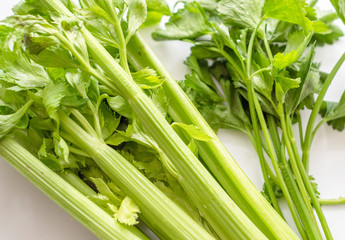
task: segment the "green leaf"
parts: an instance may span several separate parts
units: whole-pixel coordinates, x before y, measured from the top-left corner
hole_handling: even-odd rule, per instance
[[[338,16],[340,17],[344,24],[345,24],[345,1],[343,0],[330,0],[333,6],[337,12]]]
[[[175,122],[171,125],[173,128],[178,127],[181,129],[182,129],[193,138],[197,140],[204,141],[208,141],[212,139],[212,137],[206,132],[202,129],[198,127],[193,125],[188,125],[183,123],[177,122]]]
[[[244,109],[242,102],[241,97],[230,80],[226,81],[222,79],[220,82],[221,85],[225,95],[231,112],[231,113],[235,116],[230,119],[234,119],[236,116],[239,121],[241,121],[250,126],[251,124],[249,119]]]
[[[66,163],[69,164],[69,148],[67,144],[64,139],[60,137],[58,133],[55,130],[53,134],[53,138],[55,154],[60,157],[61,161]]]
[[[264,1],[260,0],[221,0],[217,6],[217,10],[221,15],[224,20],[227,24],[238,26],[246,28],[255,29],[262,17],[262,12]]]
[[[100,106],[99,116],[100,126],[101,126],[103,139],[106,139],[110,137],[116,130],[120,123],[121,118],[119,116],[118,119],[115,115],[115,114],[107,104],[103,101]]]
[[[265,0],[264,11],[265,15],[268,17],[273,18],[292,23],[300,25],[304,30],[308,29],[309,22],[310,20],[306,18],[306,16],[307,12],[305,8],[306,4],[304,0]]]
[[[1,51],[0,60],[0,66],[4,71],[0,78],[2,80],[18,85],[22,89],[26,89],[39,88],[47,85],[49,81],[49,77],[45,70],[40,66],[30,61],[30,59],[20,50],[12,52],[8,51]]]
[[[126,38],[127,43],[128,42],[130,38],[134,35],[138,28],[145,22],[147,14],[147,6],[145,0],[126,0],[126,2],[128,6],[128,16],[127,14],[128,22],[128,30]]]
[[[5,115],[0,115],[0,139],[1,139],[5,136],[14,128],[15,128],[18,123],[24,115],[29,107],[31,106],[32,102],[33,101],[28,101],[24,106],[14,113],[13,114]]]
[[[285,50],[284,53],[277,53],[274,57],[273,61],[273,65],[276,69],[281,70],[295,62],[298,61],[301,56],[308,45],[312,36],[312,34],[308,34],[308,35],[309,36],[305,37],[302,32],[295,32],[289,37],[287,45]]]
[[[47,112],[50,117],[56,120],[58,119],[56,111],[57,111],[57,109],[60,105],[61,100],[63,99],[65,95],[66,87],[65,85],[56,85],[52,83],[50,83],[45,88],[44,87],[42,100]]]
[[[285,96],[287,92],[291,89],[296,88],[298,88],[301,81],[300,78],[295,79],[287,77],[281,76],[277,76],[275,80],[276,80],[276,97],[279,102],[284,103],[285,101]]]
[[[189,143],[188,146],[188,147],[194,154],[194,155],[198,157],[198,147],[194,139],[192,138]]]
[[[118,206],[121,201],[110,189],[107,184],[102,178],[98,178],[90,177],[90,180],[95,184],[97,189],[100,193],[108,198]]]
[[[320,78],[320,74],[318,70],[312,66],[312,62],[315,52],[315,43],[309,52],[301,61],[300,68],[297,75],[301,80],[300,87],[296,89],[292,89],[291,91],[287,93],[286,98],[285,106],[288,113],[293,113],[297,108],[301,108],[303,106],[299,106],[308,96],[312,96],[312,99],[314,99],[313,95],[320,89],[322,84]]]
[[[209,86],[210,86],[214,89],[216,89],[216,87],[212,78],[209,72],[209,69],[208,64],[206,60],[199,60],[196,58],[194,53],[186,59],[185,63],[191,70],[192,71],[196,73],[201,81],[205,83]]]
[[[165,29],[157,29],[151,36],[156,40],[164,40],[168,39],[172,40],[177,39],[194,39],[207,34],[211,31],[211,27],[203,10],[197,2],[193,2],[191,3],[187,3],[183,9],[179,9],[170,19],[168,23],[165,24]]]
[[[121,203],[120,207],[114,216],[115,220],[123,224],[130,225],[134,225],[140,222],[137,221],[138,217],[138,213],[140,213],[140,210],[133,200],[128,197],[125,197],[123,201]]]
[[[215,102],[220,102],[224,99],[223,98],[219,96],[216,92],[200,79],[196,72],[192,71],[191,73],[186,75],[185,78],[186,78],[184,82],[185,86],[193,89],[199,93],[204,95],[207,96],[208,99],[210,99]]]
[[[126,100],[120,96],[116,96],[114,97],[108,97],[106,98],[109,105],[114,111],[120,114],[120,115],[130,119],[133,119],[133,112],[131,108]]]
[[[307,16],[308,13],[310,13],[312,8],[308,6],[305,0],[265,0],[264,11],[266,17],[277,19],[291,23],[300,25],[305,32],[308,30],[316,32],[324,33],[329,32],[327,25],[319,21],[312,22]]]
[[[134,73],[132,73],[133,80],[143,89],[151,89],[159,87],[164,83],[164,80],[158,76],[157,75],[156,71],[150,68],[146,67]]]
[[[66,76],[66,79],[72,87],[76,89],[81,95],[82,97],[86,97],[87,96],[86,91],[87,93],[87,89],[90,84],[90,74],[86,72],[82,71],[83,72],[73,71],[68,71],[65,76]]]
[[[141,26],[148,26],[158,24],[163,16],[166,15],[170,16],[171,14],[170,8],[165,0],[146,0],[147,8],[147,17],[145,23]]]
[[[320,113],[321,115],[327,122],[330,125],[335,129],[339,131],[342,131],[345,127],[345,92],[344,92],[341,97],[338,103],[334,102],[323,102],[323,103],[320,109]]]
[[[59,159],[54,154],[54,144],[52,139],[49,139],[45,138],[38,152],[38,156],[41,161],[48,167],[53,170],[63,170],[63,166]]]

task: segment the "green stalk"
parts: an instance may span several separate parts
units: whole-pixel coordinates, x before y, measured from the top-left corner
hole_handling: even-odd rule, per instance
[[[305,223],[309,221],[308,212],[303,202],[294,178],[289,167],[285,157],[285,147],[281,142],[277,128],[277,125],[272,115],[267,115],[267,121],[271,138],[276,152],[278,160],[280,164],[279,168],[280,167],[284,181],[288,189],[292,202],[289,203],[290,200],[288,201],[288,205],[296,226],[303,239],[308,239],[307,234],[308,230],[303,227],[302,223]],[[307,224],[307,226],[311,224]]]
[[[115,220],[90,200],[47,167],[24,148],[16,141],[9,137],[6,137],[0,141],[0,155],[36,186],[76,219],[101,239],[113,240],[116,239],[120,240],[127,239],[148,239],[144,234],[134,227],[125,226],[115,222]]]
[[[317,200],[319,201],[321,205],[338,205],[345,204],[345,199],[344,197],[340,197],[337,199],[321,199]]]
[[[255,140],[253,143],[258,154],[262,171],[262,172],[267,189],[273,206],[279,214],[283,217],[283,215],[280,208],[274,193],[273,190],[272,186],[268,177],[267,174],[266,166],[262,148],[262,142],[260,134],[260,130],[259,128],[255,111],[255,107],[253,103],[253,94],[249,93],[250,90],[251,92],[252,85],[251,87],[251,82],[249,79],[247,85],[248,95],[248,99],[251,119],[254,131],[254,136]]]
[[[324,232],[327,239],[333,239],[332,235],[329,229],[325,216],[322,211],[321,207],[320,202],[319,202],[313,187],[309,179],[308,173],[307,172],[304,167],[301,159],[298,153],[297,147],[297,146],[293,147],[295,143],[294,139],[291,135],[289,129],[292,129],[291,121],[289,117],[286,117],[287,121],[287,123],[291,126],[287,129],[286,122],[282,122],[283,132],[283,136],[284,134],[284,128],[286,128],[286,133],[289,137],[285,140],[290,140],[293,149],[293,152],[297,152],[295,155],[296,163],[299,172],[302,179],[304,183],[304,185],[309,195],[311,201],[319,218],[322,227]],[[315,219],[315,223],[316,225],[316,221]],[[310,213],[313,214],[314,212]]]
[[[236,203],[250,218],[261,229],[266,232],[268,228],[270,233],[275,239],[299,239],[296,235],[256,188],[244,173],[237,163],[223,144],[175,80],[165,68],[138,33],[129,41],[127,48],[131,65],[138,70],[148,66],[156,70],[159,75],[166,80],[163,85],[166,94],[170,100],[168,112],[174,121],[197,126],[205,131],[212,139],[206,142],[196,141],[202,159],[226,191]]]
[[[329,229],[326,219],[324,215],[317,197],[309,178],[307,171],[305,169],[301,159],[298,153],[297,147],[295,142],[293,140],[294,138],[290,136],[293,134],[291,128],[292,130],[292,125],[291,121],[289,117],[285,117],[287,118],[287,122],[290,126],[290,131],[288,130],[288,135],[290,133],[289,139],[292,140],[293,151],[296,152],[297,167],[298,167],[300,173],[307,191],[310,197],[312,203],[315,209],[320,221],[322,227],[324,231],[325,235],[327,239],[333,239],[333,238]],[[313,137],[314,136],[314,132],[313,131],[312,136]],[[320,125],[316,126],[319,127]]]
[[[296,156],[293,151],[289,136],[289,131],[287,127],[283,109],[282,104],[279,104],[278,108],[279,110],[279,114],[281,126],[282,127],[283,137],[290,160],[291,166],[299,188],[304,202],[307,207],[308,211],[309,211],[310,217],[314,218],[314,214],[310,203],[309,196],[312,198],[312,193],[309,191],[308,186],[308,182],[310,185],[309,179],[307,180],[305,179],[303,170],[300,169],[301,161],[298,159],[299,155],[297,154],[298,156],[296,160]],[[319,233],[314,237],[318,237],[314,239],[322,239],[320,231],[316,222],[316,220],[313,220],[315,229],[314,233]],[[317,229],[318,231],[315,230]]]
[[[316,101],[313,109],[309,118],[307,126],[304,140],[302,148],[303,153],[302,156],[302,161],[305,169],[308,171],[309,167],[309,153],[311,145],[313,138],[314,125],[318,114],[320,110],[323,100],[328,89],[333,79],[345,60],[345,53],[344,53],[333,68],[331,72],[326,79],[321,89]]]
[[[267,143],[270,157],[272,161],[273,166],[277,176],[283,193],[293,217],[294,221],[302,236],[304,231],[303,227],[299,223],[299,219],[294,206],[296,199],[297,190],[292,188],[291,179],[287,179],[285,174],[285,180],[280,169],[281,167],[278,166],[278,161],[277,156],[274,149],[273,141],[270,137],[260,104],[255,96],[253,88],[248,91],[248,97],[250,92],[253,97],[255,107],[263,133],[265,139]],[[307,230],[306,232],[308,236],[311,236],[311,239],[321,239],[317,237],[319,233],[313,224],[308,224],[311,222],[308,218],[309,215],[302,213],[307,208],[298,208],[297,210],[302,218],[306,219],[307,226]],[[286,160],[280,163],[284,165],[282,170],[286,169],[286,164],[285,166]],[[283,153],[279,154],[283,156]]]
[[[119,65],[91,34],[85,29],[80,29],[93,56],[95,61],[106,73],[114,83],[111,89],[119,90],[120,95],[126,99],[136,114],[139,116],[144,127],[148,132],[157,142],[160,147],[173,162],[174,166],[179,172],[183,181],[180,182],[186,192],[195,203],[200,211],[220,237],[226,238],[230,236],[241,239],[246,238],[265,238],[260,232],[235,204],[202,165],[194,155],[177,135],[166,121],[152,102],[134,82],[131,78]],[[249,209],[259,215],[261,219],[255,221],[260,222],[264,221],[277,238],[286,237],[293,239],[297,238],[293,232],[279,216],[269,205],[244,175],[236,164],[237,171],[241,176],[231,183],[233,186],[240,182],[239,187],[244,194],[238,198],[244,197],[247,193],[248,185],[252,193],[249,200],[245,201],[246,204],[254,199],[256,200],[249,204],[253,206]],[[59,13],[65,13],[69,11],[57,0],[50,1],[41,0],[46,4]],[[73,16],[69,12],[67,16]],[[216,140],[218,145],[220,140]],[[179,92],[183,92],[180,88]],[[247,187],[242,188],[243,185]]]
[[[119,39],[119,46],[120,60],[120,64],[127,73],[130,74],[130,71],[127,58],[127,42],[124,37],[123,31],[121,25],[121,21],[115,11],[113,1],[105,1],[105,2],[113,20],[114,20],[114,24],[113,25],[117,34],[117,36]]]
[[[200,211],[220,237],[226,238],[231,235],[235,238],[242,239],[250,238],[265,239],[265,237],[247,217],[235,204],[222,188],[177,135],[161,114],[150,98],[143,92],[133,80],[121,67],[95,38],[84,28],[79,29],[86,40],[86,42],[93,59],[106,73],[113,82],[111,85],[108,81],[101,82],[113,91],[118,91],[120,95],[126,99],[136,115],[140,117],[141,122],[149,134],[155,139],[159,146],[170,159],[174,160],[173,164],[179,172],[181,176],[180,182],[185,191],[194,202]],[[61,2],[56,0],[52,1],[41,0],[59,13],[68,11]],[[72,17],[71,12],[67,15]],[[82,64],[86,61],[81,61]]]
[[[133,199],[140,208],[142,216],[147,220],[146,224],[159,236],[165,239],[215,239],[192,219],[180,208],[175,204],[140,172],[124,158],[120,154],[100,140],[91,136],[82,129],[71,119],[61,112],[59,114],[61,122],[61,127],[73,137],[78,146],[90,155],[101,169],[132,199]]]

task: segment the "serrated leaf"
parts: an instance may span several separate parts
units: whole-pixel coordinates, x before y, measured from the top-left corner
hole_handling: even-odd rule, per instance
[[[133,80],[143,89],[151,89],[159,87],[164,83],[164,80],[158,76],[157,75],[156,71],[150,68],[146,67],[134,73],[132,73]]]
[[[155,40],[178,39],[194,39],[201,36],[208,34],[210,31],[210,25],[205,14],[203,10],[198,3],[194,2],[190,3],[187,3],[183,9],[179,9],[170,19],[168,23],[165,24],[165,29],[158,29],[151,35]]]
[[[322,117],[326,120],[329,125],[332,125],[333,128],[339,131],[342,131],[345,127],[345,92],[344,92],[341,97],[339,101],[340,102],[323,102],[323,103],[320,109],[320,113]]]
[[[30,59],[20,50],[15,52],[5,51],[1,51],[0,64],[0,68],[4,69],[4,73],[0,77],[2,80],[18,85],[22,89],[28,89],[39,88],[45,86],[49,83],[49,77],[45,70],[40,66],[30,61]]]
[[[42,100],[47,112],[50,117],[56,120],[57,120],[57,115],[56,111],[59,106],[62,99],[65,95],[66,87],[63,85],[56,85],[52,83],[50,83],[44,88],[43,93]]]
[[[38,156],[41,161],[48,167],[53,170],[63,170],[63,167],[60,161],[57,156],[53,154],[54,152],[54,144],[52,140],[53,139],[49,139],[45,138],[38,152]]]
[[[305,8],[307,5],[305,1],[303,0],[266,0],[264,6],[264,10],[265,16],[272,18],[279,19],[279,20],[300,25],[304,30],[311,29],[311,21],[306,17],[307,11]]]
[[[107,139],[108,138],[115,132],[117,128],[120,123],[120,117],[117,118],[114,113],[104,101],[103,101],[100,106],[99,113],[100,126],[102,130],[102,133],[103,139]]]
[[[126,39],[127,43],[128,42],[130,38],[134,35],[138,28],[145,22],[147,15],[147,6],[145,0],[126,0],[126,2],[128,6],[128,16],[127,14],[128,22],[128,29]]]
[[[141,26],[147,26],[154,25],[160,22],[161,18],[165,15],[170,16],[171,14],[170,8],[165,0],[146,0],[147,6],[147,17],[145,23]]]
[[[320,88],[322,84],[320,80],[320,75],[318,69],[312,68],[312,62],[315,52],[315,45],[313,45],[311,49],[307,55],[301,60],[300,68],[297,75],[301,80],[300,87],[296,89],[292,89],[291,91],[287,93],[286,98],[285,106],[288,113],[293,113],[305,98],[306,99],[308,96],[316,94]]]
[[[263,5],[264,1],[258,0],[221,0],[217,6],[217,10],[221,15],[224,20],[227,24],[238,26],[246,28],[255,29],[262,17],[262,13]]]
[[[287,92],[291,89],[296,88],[298,88],[301,80],[300,79],[300,78],[295,79],[287,77],[281,76],[277,76],[276,79],[276,97],[279,102],[284,103],[285,101],[285,96]]]
[[[0,139],[1,139],[9,133],[18,123],[24,115],[29,107],[31,106],[32,102],[33,101],[28,101],[24,106],[14,113],[13,114],[5,115],[0,115]]]
[[[128,197],[125,197],[121,203],[120,207],[114,216],[115,220],[123,224],[130,225],[128,226],[134,225],[138,223],[137,218],[138,220],[138,213],[140,213],[140,210],[133,200]]]
[[[188,125],[183,123],[177,122],[175,122],[171,125],[173,128],[178,127],[182,129],[193,138],[197,140],[204,141],[208,141],[212,139],[212,137],[206,132],[202,129],[198,127],[193,125]]]
[[[109,105],[114,111],[120,114],[120,115],[130,119],[133,119],[133,111],[126,100],[120,96],[115,96],[117,97],[108,97],[106,98]]]
[[[55,153],[62,161],[68,164],[70,163],[69,160],[69,148],[67,144],[64,139],[60,137],[58,133],[55,131],[54,130],[53,137],[54,147]]]
[[[290,36],[285,50],[284,53],[277,53],[274,57],[273,61],[273,65],[276,69],[281,70],[295,62],[298,61],[301,56],[308,45],[312,36],[312,34],[308,34],[308,35],[309,36],[305,37],[302,32],[295,32]]]

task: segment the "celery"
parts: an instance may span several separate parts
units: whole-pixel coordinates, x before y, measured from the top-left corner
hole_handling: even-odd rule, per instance
[[[116,239],[120,240],[127,239],[148,239],[144,234],[134,227],[125,226],[114,221],[114,219],[76,189],[43,164],[16,141],[10,137],[5,137],[0,142],[0,155],[28,179],[72,216],[79,221],[92,232],[101,239]]]

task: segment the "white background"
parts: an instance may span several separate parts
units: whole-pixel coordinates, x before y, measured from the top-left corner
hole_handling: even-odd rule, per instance
[[[67,214],[4,161],[0,158],[0,240],[16,240],[20,239],[33,240],[96,240],[95,236]],[[345,195],[345,132],[341,133],[333,130],[327,126],[323,126],[319,131],[312,146],[310,172],[316,178],[322,198],[337,198]],[[240,165],[257,187],[261,189],[263,182],[258,159],[254,150],[247,138],[243,134],[230,130],[220,130],[218,134]],[[158,56],[175,78],[179,80],[183,79],[187,69],[182,63],[189,53],[189,46],[185,43],[175,42],[155,42],[150,39],[150,29],[145,29],[142,33]],[[345,205],[322,207],[327,219],[335,240],[345,239]],[[339,42],[331,46],[324,47],[317,50],[316,60],[322,62],[322,70],[329,72],[337,60],[345,50],[345,41],[343,37]],[[338,100],[345,88],[345,66],[343,66],[326,96],[326,100]],[[0,8],[0,20],[11,14],[11,8],[18,0],[2,0]],[[324,10],[333,8],[326,0],[320,0],[319,7]],[[303,115],[306,121],[308,112]]]

